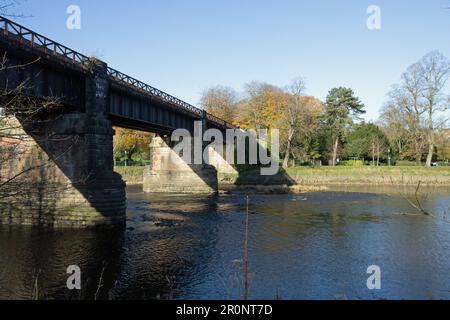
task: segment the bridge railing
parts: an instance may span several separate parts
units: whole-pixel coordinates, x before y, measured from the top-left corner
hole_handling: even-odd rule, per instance
[[[134,78],[112,68],[108,67],[108,75],[115,80],[121,82],[145,92],[165,102],[177,107],[184,109],[198,116],[202,116],[202,110],[183,101],[173,96],[151,86]]]
[[[85,68],[89,68],[91,62],[90,58],[80,53],[50,39],[16,23],[4,17],[0,16],[0,34],[5,36],[12,37],[16,40],[35,49],[39,50],[46,54],[52,54],[65,62],[76,63]],[[198,116],[202,116],[204,111],[156,88],[155,88],[112,68],[108,67],[107,72],[110,77],[115,81],[137,90],[142,91],[171,105]],[[207,119],[219,126],[231,127],[231,125],[219,118],[207,113]]]
[[[207,118],[208,120],[216,123],[226,127],[227,126],[227,122],[211,114],[207,113]]]
[[[74,63],[78,63],[85,67],[87,67],[90,61],[88,57],[61,44],[54,41],[31,30],[8,19],[0,16],[0,31],[3,35],[12,37],[26,45],[28,45],[45,53],[50,53],[65,59],[66,61],[70,61]]]

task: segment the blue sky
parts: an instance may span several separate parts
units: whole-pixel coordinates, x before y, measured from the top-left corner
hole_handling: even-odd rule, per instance
[[[307,93],[324,100],[330,88],[337,86],[350,86],[365,104],[368,112],[366,119],[375,120],[391,85],[398,81],[402,72],[429,51],[437,49],[450,58],[450,9],[450,0],[307,0],[145,0],[112,1],[102,0],[18,0],[23,3],[14,11],[33,16],[17,19],[19,23],[85,54],[98,56],[111,66],[197,106],[203,89],[218,84],[230,86],[240,91],[245,83],[254,80],[265,81],[282,87],[296,77],[303,76],[307,83]],[[82,30],[66,29],[67,7],[73,4],[81,6]],[[366,26],[367,15],[366,10],[370,4],[381,7],[382,30],[369,30]]]

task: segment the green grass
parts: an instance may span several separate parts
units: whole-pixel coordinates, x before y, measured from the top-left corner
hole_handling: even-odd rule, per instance
[[[143,172],[145,168],[144,166],[135,166],[131,167],[115,167],[114,170],[115,172],[119,173],[127,184],[133,184],[142,183],[143,179]]]
[[[345,175],[365,175],[370,174],[370,175],[382,173],[383,174],[392,174],[396,175],[400,174],[408,174],[429,176],[444,175],[450,177],[450,167],[436,167],[428,168],[424,167],[406,166],[401,167],[395,166],[388,167],[386,166],[375,167],[367,166],[359,166],[355,167],[347,166],[341,166],[333,167],[323,166],[321,167],[296,167],[288,168],[287,171],[290,175],[303,174],[311,175],[322,174]]]
[[[318,167],[314,168],[304,167],[295,167],[287,169],[286,173],[298,183],[310,184],[315,183],[331,184],[335,183],[354,184],[360,183],[375,184],[385,184],[406,185],[417,184],[419,181],[424,184],[435,185],[450,185],[450,167],[435,167],[431,168],[419,167],[399,167],[395,166],[391,167],[349,167],[340,166],[336,167]]]

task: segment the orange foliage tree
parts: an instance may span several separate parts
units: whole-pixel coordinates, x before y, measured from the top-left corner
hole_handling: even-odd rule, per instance
[[[141,161],[149,159],[150,146],[152,139],[153,135],[149,133],[133,130],[121,128],[114,128],[116,132],[114,139],[114,157],[116,161],[126,160]]]

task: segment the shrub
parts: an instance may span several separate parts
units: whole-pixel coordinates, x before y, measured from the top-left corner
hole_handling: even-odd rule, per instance
[[[359,167],[364,166],[364,161],[362,160],[345,160],[347,161],[342,161],[341,160],[340,165],[345,166],[354,166]]]

